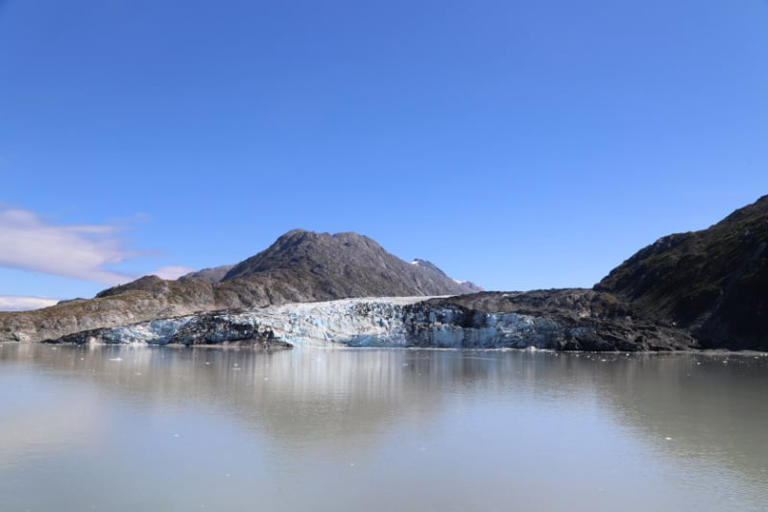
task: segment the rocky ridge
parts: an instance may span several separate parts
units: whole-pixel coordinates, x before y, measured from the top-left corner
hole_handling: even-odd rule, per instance
[[[0,314],[0,340],[36,341],[177,343],[194,344],[257,340],[296,344],[314,343],[359,346],[415,346],[472,348],[531,347],[564,350],[670,350],[708,348],[768,350],[768,195],[705,230],[666,236],[626,260],[591,290],[577,289],[473,293],[473,286],[454,281],[429,262],[420,259],[408,263],[388,253],[369,238],[351,233],[331,235],[296,230],[283,235],[269,249],[228,269],[212,269],[171,282],[151,276],[102,292],[95,299],[72,301],[39,311]]]

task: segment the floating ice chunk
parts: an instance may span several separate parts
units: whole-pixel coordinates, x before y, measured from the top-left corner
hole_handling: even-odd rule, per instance
[[[121,362],[123,359],[120,357],[116,357],[114,358],[110,358],[109,361],[116,362]]]

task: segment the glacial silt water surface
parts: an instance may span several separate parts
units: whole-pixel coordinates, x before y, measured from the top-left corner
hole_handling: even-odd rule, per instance
[[[680,354],[676,355],[558,354],[547,352],[300,348],[269,353],[217,348],[84,347],[0,344],[0,511],[19,511],[344,511],[648,511],[755,511],[768,509],[768,357],[758,354]]]

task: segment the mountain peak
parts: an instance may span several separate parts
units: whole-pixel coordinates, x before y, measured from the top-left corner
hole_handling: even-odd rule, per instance
[[[299,289],[309,286],[323,299],[368,296],[452,295],[473,292],[475,288],[455,281],[433,264],[422,260],[416,265],[411,265],[388,252],[372,238],[353,232],[319,233],[296,228],[284,234],[265,250],[234,266],[222,279],[222,283],[249,280],[269,279],[294,289]]]
[[[315,300],[367,296],[454,295],[476,292],[480,289],[477,285],[452,279],[431,262],[419,259],[410,264],[391,254],[373,239],[355,232],[321,233],[299,229],[294,229],[280,236],[266,249],[232,267],[221,279],[222,283],[269,280],[279,289],[299,290],[310,287],[317,296]]]
[[[261,272],[289,268],[308,270],[312,269],[314,273],[333,272],[333,267],[349,265],[375,265],[383,263],[386,251],[377,243],[371,239],[353,232],[347,232],[332,234],[325,232],[320,233],[301,229],[294,229],[278,237],[276,241],[265,250],[235,265],[224,277],[221,281],[227,281]]]

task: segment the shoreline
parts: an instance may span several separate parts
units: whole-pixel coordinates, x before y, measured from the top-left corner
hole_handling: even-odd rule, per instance
[[[267,352],[289,350],[332,351],[437,351],[460,352],[510,352],[562,354],[575,355],[590,354],[631,356],[636,355],[654,356],[679,355],[728,356],[753,357],[768,357],[768,351],[717,349],[672,349],[627,351],[623,350],[561,350],[531,347],[494,347],[490,348],[474,347],[444,347],[381,345],[377,346],[353,346],[335,342],[329,342],[325,345],[312,344],[298,345],[276,340],[281,344],[276,346],[265,345],[261,342],[250,343],[244,342],[205,343],[199,344],[165,343],[100,343],[50,342],[0,341],[0,349],[4,346],[42,346],[90,349],[120,348],[133,349],[161,349],[166,348],[178,350],[183,349],[228,350],[248,350],[256,352]]]

